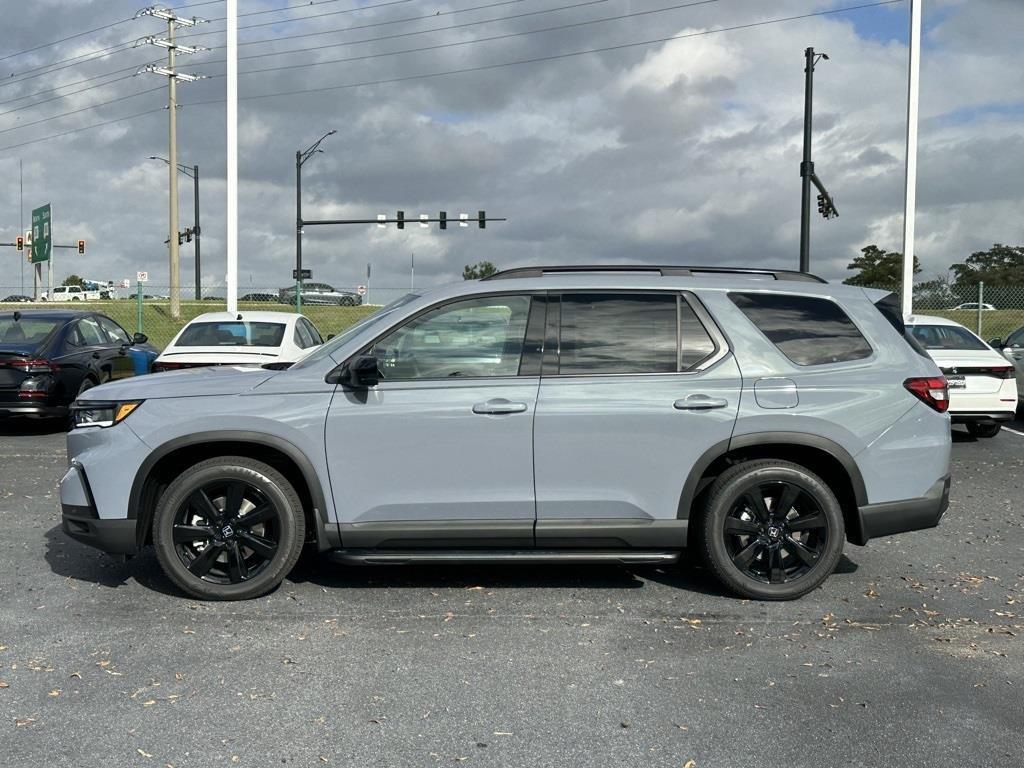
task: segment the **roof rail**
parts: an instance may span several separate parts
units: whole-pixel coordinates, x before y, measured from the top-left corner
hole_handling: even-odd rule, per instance
[[[783,280],[824,283],[828,281],[816,275],[790,270],[704,266],[648,265],[641,264],[627,265],[618,264],[614,265],[572,265],[521,267],[502,270],[482,280],[492,280],[541,277],[553,274],[584,273],[657,272],[662,276],[680,276],[687,277],[706,274],[739,275],[750,275],[766,277],[776,280]]]

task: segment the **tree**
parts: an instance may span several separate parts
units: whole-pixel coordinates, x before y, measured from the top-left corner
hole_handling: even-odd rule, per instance
[[[75,274],[72,274],[67,277],[64,280],[61,284],[63,286],[82,286],[85,282],[83,278]]]
[[[858,270],[858,273],[844,280],[845,284],[861,286],[888,287],[902,284],[903,254],[898,252],[887,252],[873,244],[861,249],[861,256],[857,257],[848,265],[847,269]],[[915,275],[921,272],[919,260],[915,254],[913,271]]]
[[[950,265],[955,277],[955,283],[960,286],[972,286],[980,282],[993,286],[1024,285],[1024,246],[1009,246],[997,243],[991,249],[974,253],[963,262]]]
[[[498,271],[497,267],[492,263],[488,261],[481,261],[472,266],[466,265],[462,275],[464,280],[474,280],[486,278],[494,274]]]

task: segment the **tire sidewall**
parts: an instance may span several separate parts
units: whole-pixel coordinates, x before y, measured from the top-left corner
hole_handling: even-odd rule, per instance
[[[304,518],[294,490],[280,474],[268,467],[256,467],[221,459],[218,463],[206,462],[186,470],[170,485],[162,496],[156,509],[153,525],[153,541],[158,559],[167,576],[183,590],[197,597],[216,600],[237,600],[258,597],[276,587],[292,568],[300,553],[304,536]],[[240,480],[257,487],[279,511],[280,538],[277,552],[267,567],[255,578],[236,584],[217,584],[205,581],[191,574],[178,555],[173,542],[173,528],[176,511],[196,489],[211,481]]]
[[[768,600],[783,600],[796,598],[815,589],[832,573],[842,553],[845,535],[842,510],[834,494],[818,477],[798,466],[781,464],[753,468],[729,478],[712,494],[702,527],[705,549],[714,570],[727,585],[744,596]],[[773,481],[783,481],[795,485],[812,497],[822,510],[828,525],[826,548],[813,568],[795,580],[781,584],[768,584],[746,575],[734,564],[726,546],[724,527],[727,516],[743,494],[755,487]]]

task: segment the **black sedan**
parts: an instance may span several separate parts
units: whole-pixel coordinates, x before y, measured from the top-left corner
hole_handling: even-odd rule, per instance
[[[10,295],[3,298],[0,302],[5,303],[28,303],[34,301],[30,296],[17,294],[15,295]]]
[[[143,334],[130,335],[112,319],[100,313],[86,311],[30,310],[0,312],[0,417],[11,416],[59,417],[68,415],[68,406],[82,392],[101,383],[147,371],[158,352]]]

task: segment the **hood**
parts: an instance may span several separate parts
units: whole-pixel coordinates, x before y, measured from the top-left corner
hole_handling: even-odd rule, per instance
[[[237,395],[252,389],[280,372],[253,367],[214,366],[139,376],[120,380],[89,389],[80,399],[117,401],[187,397]]]

